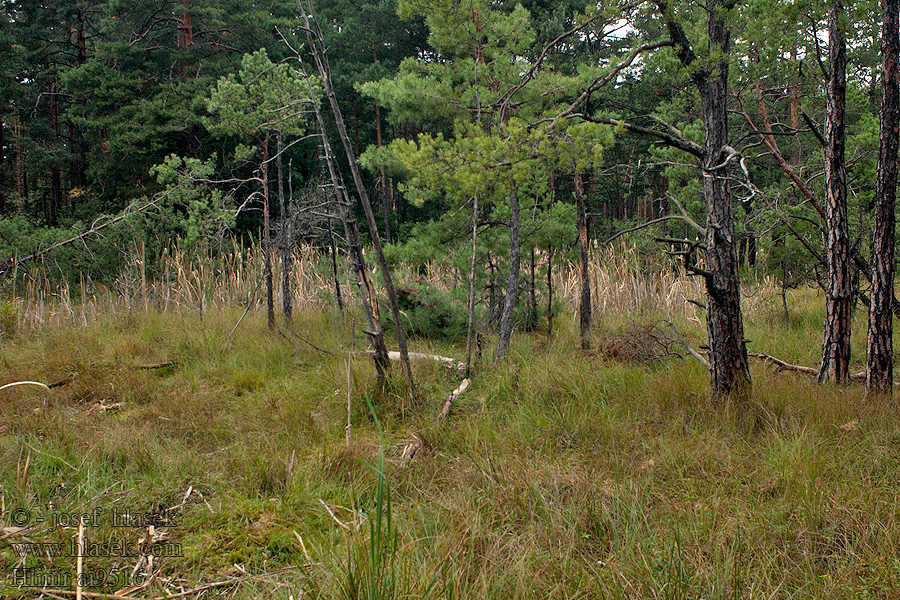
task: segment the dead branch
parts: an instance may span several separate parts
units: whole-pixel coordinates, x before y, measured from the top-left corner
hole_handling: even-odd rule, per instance
[[[156,363],[136,366],[135,369],[140,370],[149,370],[160,369],[168,367],[177,366],[179,363],[176,361],[166,361],[164,362]]]
[[[453,402],[466,391],[471,383],[470,379],[466,378],[461,383],[447,398],[440,413],[437,418],[439,422],[446,419],[450,412]]]
[[[759,352],[748,352],[748,356],[760,359],[766,362],[770,362],[776,366],[776,371],[790,371],[808,374],[817,377],[819,372],[818,369],[804,366],[791,364],[767,354]]]
[[[468,388],[471,383],[471,378],[465,378],[461,383],[448,397],[444,403],[441,410],[436,417],[434,426],[439,427],[448,417],[453,404]],[[408,465],[421,450],[425,443],[422,435],[418,434],[414,434],[413,441],[405,446],[401,455],[401,460],[404,465]],[[410,353],[410,358],[417,354],[421,357],[428,357],[434,359],[445,359],[445,357],[415,353]],[[463,369],[466,367],[460,363]]]
[[[68,239],[51,245],[30,255],[20,258],[15,259],[12,266],[4,271],[8,273],[16,266],[34,260],[43,256],[54,249],[77,242],[106,228],[134,214],[139,214],[144,212],[150,208],[155,206],[167,193],[155,197],[151,200],[136,209],[133,209],[134,204],[131,204],[118,215],[104,222],[100,223],[101,220],[109,217],[105,216],[98,217],[92,224],[91,228],[84,232]]]
[[[711,365],[706,359],[690,346],[674,325],[673,323],[669,322],[667,324],[672,331],[676,338],[690,354],[704,365],[707,370],[711,370]]]
[[[415,352],[409,352],[408,355],[410,359],[423,360],[431,360],[441,362],[458,370],[465,370],[465,364],[457,359],[449,357]],[[388,353],[390,360],[399,360],[400,353],[396,351],[391,351]],[[374,356],[375,352],[373,349],[359,352],[368,356]]]

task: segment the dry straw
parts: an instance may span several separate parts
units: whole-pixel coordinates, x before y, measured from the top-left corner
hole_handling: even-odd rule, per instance
[[[235,243],[229,250],[215,257],[211,254],[190,254],[177,249],[166,250],[150,275],[142,251],[133,252],[121,273],[107,287],[82,275],[75,294],[68,283],[53,281],[46,267],[30,271],[18,285],[20,293],[11,300],[18,331],[24,332],[71,326],[85,326],[103,317],[148,310],[161,312],[254,306],[263,307],[265,302],[264,286],[259,285],[264,275],[263,253],[257,245],[244,250]],[[703,281],[687,275],[682,267],[672,262],[661,263],[642,257],[635,247],[622,244],[592,251],[589,271],[594,309],[598,314],[656,313],[698,321],[705,316],[695,302],[706,302]],[[322,309],[333,306],[334,283],[331,278],[329,257],[314,246],[303,246],[295,250],[291,267],[293,304],[300,309]],[[460,286],[466,276],[444,262],[431,261],[423,269],[401,264],[395,276],[401,282],[425,279],[445,291]],[[579,269],[576,262],[554,267],[554,293],[563,303],[569,314],[576,315],[580,294]],[[744,295],[745,310],[753,310],[775,285],[767,279],[752,286],[753,293]],[[281,260],[273,255],[274,282],[280,282]],[[281,306],[281,287],[276,284],[275,304]],[[341,286],[346,286],[347,278],[344,272]]]

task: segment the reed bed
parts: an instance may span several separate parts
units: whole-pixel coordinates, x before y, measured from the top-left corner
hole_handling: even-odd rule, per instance
[[[241,247],[234,243],[229,252],[192,254],[176,249],[165,249],[160,258],[151,262],[139,248],[129,253],[125,267],[108,286],[82,275],[77,285],[53,279],[46,266],[21,274],[5,310],[14,316],[16,330],[23,332],[74,326],[83,327],[104,317],[143,311],[167,312],[242,307],[265,309],[264,257],[260,246]],[[699,278],[689,276],[680,264],[655,262],[642,256],[634,246],[621,245],[593,250],[589,270],[594,311],[603,314],[659,314],[699,322],[703,317],[702,309],[691,301],[705,303],[705,289]],[[322,309],[334,305],[334,286],[329,255],[315,246],[301,246],[294,251],[291,264],[291,286],[295,310]],[[442,262],[432,261],[421,267],[400,264],[395,275],[400,285],[423,279],[445,291],[464,285],[466,275]],[[562,301],[565,311],[576,317],[580,295],[579,266],[575,261],[553,267],[554,296]],[[745,288],[744,300],[745,310],[752,311],[778,293],[774,280],[766,278]],[[279,256],[272,256],[275,304],[278,308],[282,305],[281,273],[283,267]],[[345,301],[355,302],[345,261],[340,261],[340,280]]]

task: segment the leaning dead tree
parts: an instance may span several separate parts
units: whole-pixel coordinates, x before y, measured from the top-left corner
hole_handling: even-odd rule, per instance
[[[385,343],[375,289],[367,268],[357,225],[350,209],[351,203],[338,168],[326,131],[324,121],[318,102],[313,102],[314,112],[319,133],[323,158],[326,165],[332,189],[335,195],[335,203],[339,220],[342,224],[349,249],[350,265],[355,277],[360,297],[360,302],[368,329],[366,333],[371,337],[374,348],[373,355],[375,368],[379,379],[383,379],[390,368],[390,357]],[[337,269],[333,233],[330,237],[336,288],[339,303],[341,302],[339,285],[337,281]],[[311,97],[315,96],[311,78],[305,77]],[[295,49],[291,48],[299,60],[300,56]],[[331,223],[329,218],[329,231],[331,231]]]
[[[356,158],[331,81],[331,75],[321,30],[315,17],[311,0],[307,0],[305,8],[301,0],[296,1],[301,14],[309,47],[322,80],[324,91],[329,103],[350,167],[359,199],[365,214],[378,264],[381,271],[392,314],[399,352],[404,375],[412,400],[417,403],[419,399],[409,360],[407,343],[398,301],[391,274],[385,258],[373,210],[360,174]]]

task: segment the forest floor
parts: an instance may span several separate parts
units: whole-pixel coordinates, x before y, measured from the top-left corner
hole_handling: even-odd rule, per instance
[[[296,337],[268,333],[263,314],[250,314],[227,343],[240,309],[133,314],[102,319],[95,324],[18,335],[0,342],[0,384],[16,381],[65,382],[51,390],[24,385],[0,391],[1,598],[74,597],[76,572],[92,597],[151,597],[306,598],[900,598],[900,421],[895,405],[863,395],[863,385],[823,386],[804,373],[780,372],[753,358],[754,399],[746,405],[714,404],[707,398],[708,376],[694,357],[622,354],[641,331],[670,331],[657,314],[601,315],[593,338],[602,351],[583,354],[571,316],[558,318],[551,343],[544,332],[516,335],[506,363],[492,367],[489,343],[471,386],[454,404],[448,418],[439,424],[434,418],[463,376],[433,361],[414,364],[425,403],[410,407],[398,374],[380,389],[370,359],[356,354],[349,362],[349,437],[347,348],[364,344],[334,312],[299,311],[294,330],[325,353]],[[822,298],[809,291],[794,294],[789,323],[776,302],[747,316],[749,347],[798,364],[816,366],[821,348]],[[853,357],[858,371],[863,368],[865,311],[855,313]],[[462,357],[465,347],[413,340],[414,351]],[[702,323],[682,320],[675,325],[696,348],[705,337]],[[419,439],[422,448],[408,461],[402,453]],[[86,555],[78,567],[79,522]]]

